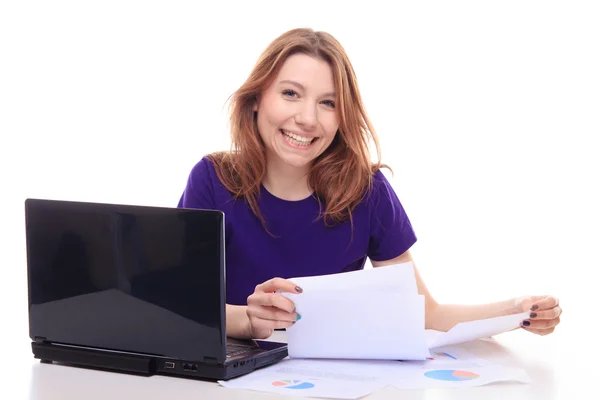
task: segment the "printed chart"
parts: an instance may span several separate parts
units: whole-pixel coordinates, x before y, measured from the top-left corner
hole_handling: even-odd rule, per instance
[[[455,382],[460,381],[466,381],[475,379],[479,378],[479,374],[472,372],[461,370],[433,370],[425,373],[424,375],[429,378],[438,380]]]
[[[281,387],[289,389],[309,389],[314,387],[315,385],[313,383],[305,381],[299,380],[280,380],[272,382],[272,386]]]

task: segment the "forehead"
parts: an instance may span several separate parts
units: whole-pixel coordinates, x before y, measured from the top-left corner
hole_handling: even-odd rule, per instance
[[[332,68],[326,61],[303,54],[294,54],[286,59],[274,82],[277,84],[284,80],[294,81],[302,85],[308,91],[314,92],[317,94],[324,93],[335,92],[335,87]]]

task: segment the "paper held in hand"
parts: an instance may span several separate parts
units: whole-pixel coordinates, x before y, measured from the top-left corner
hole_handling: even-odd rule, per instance
[[[491,336],[517,328],[524,319],[528,318],[528,313],[519,314],[462,323],[458,324],[447,332],[430,331],[425,329],[425,309],[424,296],[418,294],[413,265],[411,262],[338,274],[288,279],[303,288],[302,294],[281,293],[294,302],[301,319],[293,326],[287,329],[289,357],[298,358],[360,359],[385,360],[424,360],[430,356],[430,349]]]

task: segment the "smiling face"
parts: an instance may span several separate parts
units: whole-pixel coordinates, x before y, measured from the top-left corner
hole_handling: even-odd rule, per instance
[[[327,149],[334,139],[339,126],[339,121],[335,103],[336,97],[332,70],[328,62],[302,54],[294,54],[287,59],[273,82],[261,95],[259,102],[256,106],[258,130],[267,150],[267,161],[273,163],[283,162],[288,165],[300,168],[309,167],[312,162]]]

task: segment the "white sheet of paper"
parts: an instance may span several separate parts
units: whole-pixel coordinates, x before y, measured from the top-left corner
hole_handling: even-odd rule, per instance
[[[416,281],[412,262],[393,265],[335,274],[306,277],[290,278],[289,280],[295,283],[303,289],[303,293],[309,293],[315,290],[362,290],[364,291],[393,289],[405,295],[418,295]]]
[[[531,378],[524,370],[517,368],[507,368],[480,358],[458,346],[449,346],[439,347],[433,350],[430,358],[424,361],[405,361],[400,363],[403,367],[402,371],[395,370],[396,374],[391,381],[392,385],[400,389],[419,389],[448,388],[468,386],[479,386],[501,381],[511,381],[525,383],[531,383]]]
[[[429,349],[488,337],[517,328],[523,320],[528,317],[528,313],[460,323],[447,332],[426,331],[424,317],[424,297],[418,294],[413,264],[411,262],[382,267],[336,274],[309,277],[289,278],[304,289],[302,294],[281,293],[295,303],[297,312],[301,315],[301,320],[288,329],[288,350],[291,357],[298,358],[377,359],[394,360],[425,360],[429,355]]]
[[[287,359],[273,365],[257,370],[250,374],[227,381],[218,381],[223,387],[268,392],[306,397],[318,397],[338,399],[357,399],[368,395],[390,384],[399,389],[427,389],[478,386],[501,381],[511,381],[525,383],[530,383],[531,379],[524,370],[517,368],[507,368],[481,359],[457,346],[447,346],[438,349],[432,354],[432,358],[425,361],[386,361]]]
[[[301,294],[285,294],[295,302],[297,312],[301,315],[301,319],[294,325],[287,329],[288,353],[291,358],[315,358],[389,360],[424,360],[430,355],[424,333],[424,297],[420,295],[410,296],[392,290],[363,291],[316,290],[312,289]]]
[[[433,348],[448,345],[461,343],[477,339],[484,338],[506,332],[519,327],[521,322],[529,317],[529,312],[473,321],[465,322],[458,324],[448,331],[443,333],[435,332],[427,332],[428,347]]]
[[[507,381],[511,381],[523,383],[531,383],[531,379],[527,373],[523,370],[518,368],[509,368],[494,364],[478,365],[474,365],[470,363],[463,365],[459,362],[451,365],[439,366],[419,366],[403,363],[406,368],[393,380],[392,385],[399,389],[423,389],[448,388],[480,386],[496,382]]]
[[[443,347],[439,347],[431,351],[430,357],[423,361],[403,361],[403,364],[421,368],[431,368],[435,369],[446,368],[453,368],[457,366],[466,367],[477,367],[491,364],[489,362],[476,356],[460,347],[456,346],[445,346]]]
[[[227,381],[218,381],[224,387],[268,392],[306,397],[319,397],[339,399],[355,399],[363,397],[390,384],[389,374],[397,368],[397,362],[389,361],[292,360],[286,359],[274,365],[257,370],[247,375]]]

